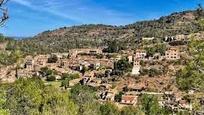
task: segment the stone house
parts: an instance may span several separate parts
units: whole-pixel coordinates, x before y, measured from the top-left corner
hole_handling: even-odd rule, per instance
[[[35,64],[41,66],[45,66],[47,62],[48,58],[49,57],[45,55],[41,55],[36,57],[35,58]]]
[[[132,55],[128,55],[128,58],[127,56],[129,63],[131,63],[133,62],[133,56]]]
[[[176,40],[175,36],[167,36],[164,38],[164,42],[171,42]]]
[[[188,39],[188,35],[180,34],[181,35],[176,35],[175,38],[177,41],[187,41]]]
[[[115,95],[115,93],[113,92],[107,91],[105,91],[100,94],[100,98],[104,101],[114,101]]]
[[[139,72],[141,67],[140,62],[141,60],[145,60],[145,58],[147,54],[145,50],[136,50],[134,58],[133,67],[132,71],[132,75],[136,75],[141,74]]]
[[[137,102],[138,97],[133,95],[123,95],[121,100],[121,104],[130,105],[131,105],[135,106]]]
[[[75,49],[69,50],[69,53],[72,58],[78,57],[76,56],[79,54],[86,54],[93,55],[98,54],[102,54],[102,49],[100,49],[94,48],[96,49],[92,48],[85,48],[83,49]]]
[[[165,58],[168,60],[176,60],[180,59],[180,52],[178,48],[174,47],[170,47],[170,49],[169,47],[165,53]]]
[[[84,85],[88,84],[91,80],[91,78],[89,77],[83,77],[81,81],[79,82],[83,85]]]
[[[94,68],[97,69],[102,66],[108,68],[113,68],[114,66],[114,61],[110,59],[84,59],[81,63],[81,64],[85,63],[89,63],[85,65],[87,65],[88,68],[91,64],[93,66],[94,64]]]
[[[60,59],[59,63],[59,67],[63,67],[68,66],[68,61],[65,59]]]
[[[108,92],[106,97],[106,101],[114,101],[115,95],[113,92]]]
[[[192,110],[192,105],[185,100],[179,100],[178,103],[179,103],[179,107],[182,109],[185,109]]]
[[[25,63],[25,68],[31,70],[34,68],[34,60],[32,59],[27,59]]]
[[[28,71],[24,69],[19,69],[18,72],[18,76],[21,77],[30,77],[34,74],[33,73],[32,71]]]
[[[56,55],[58,59],[64,59],[68,58],[68,55],[70,54],[66,53],[53,53],[50,55]]]
[[[36,65],[37,64],[38,65],[45,66],[47,61],[44,59],[41,58],[37,59]]]
[[[155,39],[155,37],[143,37],[142,40],[150,41],[151,40]]]
[[[134,59],[133,66],[131,74],[134,75],[139,75],[141,73],[139,72],[141,68],[140,61],[141,60],[136,59],[135,61]]]
[[[135,60],[144,60],[147,54],[145,50],[136,50],[135,55]]]

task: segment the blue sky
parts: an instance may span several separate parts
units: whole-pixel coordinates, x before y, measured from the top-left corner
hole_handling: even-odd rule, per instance
[[[204,0],[10,0],[7,5],[9,11],[10,19],[3,28],[0,28],[0,32],[7,36],[32,36],[44,31],[49,30],[56,29],[60,27],[77,25],[86,24],[100,24],[119,25],[123,25],[132,23],[141,20],[157,19],[161,16],[167,15],[173,12],[177,11],[181,11],[189,9],[195,9],[198,3],[202,3],[204,6]]]

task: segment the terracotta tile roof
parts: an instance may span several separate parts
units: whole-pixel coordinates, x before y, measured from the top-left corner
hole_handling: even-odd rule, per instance
[[[134,101],[137,97],[132,95],[124,95],[123,97],[122,95],[122,100],[123,100],[127,102],[129,101],[130,102]]]

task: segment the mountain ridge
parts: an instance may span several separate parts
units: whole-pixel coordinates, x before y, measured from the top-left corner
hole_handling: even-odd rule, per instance
[[[195,33],[201,31],[201,28],[198,23],[199,19],[204,18],[204,13],[203,9],[198,9],[196,10],[191,10],[180,12],[174,12],[167,16],[163,16],[156,20],[142,21],[137,22],[123,26],[118,26],[99,24],[93,24],[77,26],[67,27],[63,27],[58,29],[45,31],[35,36],[30,39],[19,40],[17,43],[20,48],[29,52],[47,53],[56,52],[67,52],[68,50],[73,48],[102,47],[106,46],[109,41],[115,40],[121,43],[128,48],[132,48],[136,45],[137,41],[143,37],[150,37],[163,38],[166,36],[171,36],[180,34],[184,34]]]

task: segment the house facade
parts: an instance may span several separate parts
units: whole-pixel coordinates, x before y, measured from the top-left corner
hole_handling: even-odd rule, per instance
[[[144,60],[147,54],[145,50],[136,50],[135,55],[135,60]]]
[[[34,60],[33,59],[29,59],[27,60],[26,60],[25,64],[25,68],[31,70],[33,69],[34,65]]]
[[[102,49],[100,49],[94,48],[96,49],[92,48],[88,48],[86,49],[75,49],[69,50],[69,52],[70,56],[74,58],[75,57],[79,54],[88,54],[92,55],[97,54],[102,54]]]
[[[145,58],[147,54],[145,50],[136,50],[134,59],[132,73],[130,74],[134,75],[138,75],[141,73],[139,72],[141,67],[140,62],[141,60],[145,60]]]
[[[178,48],[174,47],[170,47],[170,49],[169,47],[165,53],[165,58],[168,60],[176,60],[180,59],[180,52]]]
[[[132,73],[130,74],[135,75],[139,75],[141,73],[139,72],[141,67],[140,62],[140,60],[134,60],[132,71]]]

